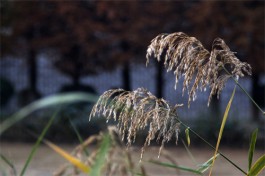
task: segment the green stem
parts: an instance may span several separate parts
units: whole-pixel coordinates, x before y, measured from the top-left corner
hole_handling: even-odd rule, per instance
[[[31,151],[28,157],[20,174],[20,176],[24,176],[25,173],[37,150],[41,142],[48,131],[48,130],[51,126],[58,113],[60,109],[58,107],[58,110],[56,110],[52,117],[51,117],[46,125],[39,136],[32,149],[31,150]]]
[[[0,154],[0,158],[12,169],[14,175],[16,176],[17,174],[16,170],[12,162],[7,159],[4,155]]]
[[[241,85],[242,84],[239,84],[238,80],[234,78],[234,77],[224,66],[223,68],[227,74],[229,74],[232,78],[236,84],[248,97],[253,103],[262,113],[265,117],[265,113],[262,109],[255,101],[249,94]]]
[[[185,128],[189,128],[190,131],[200,139],[204,142],[210,147],[214,150],[216,150],[216,148],[207,141],[197,133],[191,129],[188,125],[184,124],[183,122],[178,119],[178,120]],[[226,160],[235,167],[239,170],[246,175],[248,174],[238,166],[232,161],[218,150],[217,152]]]
[[[69,119],[70,123],[74,130],[74,131],[76,134],[81,145],[85,144],[84,143],[84,141],[81,135],[74,124],[71,120],[69,117]],[[87,149],[85,148],[84,147],[84,152],[86,156],[89,156],[89,153]]]
[[[232,77],[235,82],[239,87],[249,98],[257,108],[261,111],[264,116],[265,116],[265,113],[262,109],[255,101],[249,94],[239,83],[234,77]]]

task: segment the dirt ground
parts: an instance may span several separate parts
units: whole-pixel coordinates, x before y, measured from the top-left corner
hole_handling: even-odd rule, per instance
[[[57,154],[52,151],[51,149],[44,145],[41,145],[29,166],[28,170],[26,172],[25,176],[49,176],[54,174],[52,173],[67,162]],[[5,142],[0,144],[0,153],[9,159],[14,164],[16,169],[19,174],[33,146],[32,144],[18,143],[9,143]],[[192,175],[191,173],[183,171],[176,171],[175,169],[158,166],[148,162],[143,161],[142,163],[144,166],[148,175],[151,176],[163,176],[188,175]],[[221,151],[235,163],[246,171],[248,163],[248,153],[247,149],[237,149],[221,148]],[[171,157],[174,158],[179,165],[184,166],[196,168],[196,165],[189,156],[185,148],[177,147],[166,147],[165,150],[168,151]],[[213,175],[222,176],[238,176],[243,174],[221,157],[218,157],[215,165],[213,171]],[[213,150],[206,148],[197,148],[191,147],[190,150],[196,161],[196,163],[201,164],[208,160],[213,154]],[[158,147],[148,147],[144,156],[144,160],[148,160],[150,158],[157,159]],[[140,154],[140,148],[133,148],[133,159],[135,162],[135,164],[139,164]],[[1,174],[7,173],[8,176],[10,169],[1,159],[0,166]],[[265,151],[261,150],[255,150],[254,161],[263,154],[265,153]],[[58,145],[67,151],[72,151],[75,145]],[[265,175],[264,170],[260,175]],[[160,159],[162,161],[166,160]]]

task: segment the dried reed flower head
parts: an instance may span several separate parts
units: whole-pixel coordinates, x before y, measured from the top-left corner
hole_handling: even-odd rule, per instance
[[[140,169],[142,173],[145,173],[145,168],[141,165],[135,165],[132,158],[133,152],[132,150],[125,150],[125,146],[120,140],[119,134],[117,132],[117,128],[114,126],[108,126],[107,133],[103,133],[95,134],[90,136],[77,146],[75,148],[70,154],[77,158],[85,164],[89,166],[96,167],[97,158],[103,153],[99,149],[107,142],[108,147],[104,146],[109,150],[105,154],[105,159],[104,166],[101,172],[101,175],[114,176],[120,175],[121,176],[134,176],[132,171]],[[53,176],[64,176],[75,175],[73,176],[83,175],[80,170],[70,163],[65,164],[54,172]],[[89,147],[90,151],[89,155],[85,155],[85,150]],[[161,155],[166,156],[164,151]],[[91,147],[95,145],[95,144],[99,147]]]
[[[224,87],[227,80],[232,76],[238,78],[244,76],[244,72],[251,76],[251,69],[250,65],[239,60],[221,38],[216,38],[212,45],[212,51],[210,52],[204,48],[200,41],[193,37],[190,37],[184,33],[180,32],[169,34],[161,34],[154,38],[148,48],[146,56],[147,60],[146,64],[148,64],[151,57],[155,57],[160,62],[164,57],[164,64],[168,71],[174,69],[174,73],[176,77],[175,86],[175,90],[180,77],[184,77],[183,87],[182,92],[184,93],[187,89],[189,97],[188,104],[190,107],[190,102],[196,100],[196,93],[197,89],[204,90],[209,86],[211,90],[208,101],[208,107],[212,96],[216,94],[219,97],[221,91]],[[192,84],[193,76],[194,78],[194,82],[191,88],[188,87]],[[227,72],[228,69],[230,73]]]
[[[142,158],[145,147],[149,145],[152,140],[157,136],[156,141],[162,140],[159,155],[164,145],[164,143],[169,141],[175,133],[176,143],[178,138],[179,128],[178,118],[176,113],[177,107],[182,105],[176,105],[175,107],[171,107],[168,102],[163,99],[158,99],[147,90],[143,88],[139,88],[133,91],[126,91],[122,89],[117,89],[109,90],[103,93],[93,108],[90,115],[90,119],[97,114],[101,113],[107,118],[107,122],[111,119],[118,120],[118,124],[117,127],[122,137],[122,141],[127,135],[127,145],[130,146],[134,142],[136,138],[137,132],[144,129],[148,126],[149,127],[148,134],[145,141],[144,145],[142,148],[141,158]]]

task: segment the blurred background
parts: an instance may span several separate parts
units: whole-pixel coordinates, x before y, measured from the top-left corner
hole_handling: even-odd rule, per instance
[[[222,38],[241,61],[248,62],[253,68],[253,76],[241,78],[239,82],[252,96],[264,110],[265,75],[264,44],[264,1],[219,1],[213,2],[207,1],[96,1],[15,1],[1,0],[1,50],[0,65],[1,121],[5,120],[12,114],[33,101],[56,93],[79,91],[100,95],[105,91],[112,88],[123,88],[127,90],[133,90],[139,87],[145,87],[158,97],[163,97],[173,105],[177,103],[184,103],[184,107],[179,109],[179,115],[182,120],[189,123],[197,132],[209,140],[216,140],[221,118],[232,92],[235,83],[229,80],[218,101],[215,97],[208,108],[207,105],[209,91],[199,93],[197,100],[187,109],[187,95],[182,96],[182,87],[181,82],[174,91],[175,78],[172,72],[167,73],[161,64],[153,60],[149,66],[145,66],[145,58],[146,50],[152,39],[161,33],[183,32],[200,40],[205,47],[210,51],[213,40],[218,37]],[[241,146],[248,145],[249,135],[256,127],[260,127],[260,139],[264,145],[264,117],[241,90],[237,89],[222,142],[228,144]],[[61,117],[55,123],[55,127],[48,133],[48,137],[64,141],[68,141],[75,138],[70,122],[75,125],[83,136],[87,136],[101,130],[105,125],[105,120],[100,119],[95,121],[92,125],[88,123],[88,117],[93,104],[80,103],[66,106],[60,113]],[[51,115],[51,110],[47,109],[33,114],[16,125],[16,131],[12,128],[2,135],[2,140],[15,141],[31,141],[31,137],[22,132],[26,129],[40,132]]]

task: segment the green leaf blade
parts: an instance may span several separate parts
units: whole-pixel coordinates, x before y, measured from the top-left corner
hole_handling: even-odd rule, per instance
[[[198,175],[202,175],[203,174],[199,171],[195,169],[189,168],[184,166],[180,166],[170,163],[161,162],[155,161],[148,161],[151,163],[165,167],[168,167],[178,169],[184,171],[190,172]]]
[[[255,176],[259,175],[259,174],[263,169],[264,171],[265,165],[265,154],[259,158],[254,164],[251,168],[248,174],[248,176]]]
[[[220,155],[218,153],[214,158],[214,156],[207,161],[201,165],[200,164],[199,168],[196,170],[202,173],[206,172],[210,167],[212,164],[214,159]]]
[[[256,141],[258,132],[258,129],[255,129],[252,134],[251,141],[250,140],[250,145],[248,155],[248,170],[250,170],[252,165],[252,161],[255,148]]]
[[[226,107],[226,109],[223,117],[221,126],[219,132],[218,139],[216,145],[216,149],[214,154],[214,158],[212,163],[210,173],[209,175],[211,175],[215,160],[216,157],[215,157],[218,151],[222,136],[224,129],[228,116],[229,111],[233,100],[236,89],[236,87],[234,87],[234,89],[230,99]]]
[[[103,138],[102,142],[98,151],[95,162],[91,169],[91,173],[89,173],[93,176],[101,176],[101,171],[105,163],[106,157],[111,146],[111,137],[109,135],[105,135]]]
[[[23,176],[25,173],[29,165],[37,150],[41,142],[48,131],[48,130],[51,126],[57,115],[60,109],[58,109],[49,120],[48,122],[42,131],[42,132],[39,136],[32,149],[26,161],[20,174],[20,176]]]

